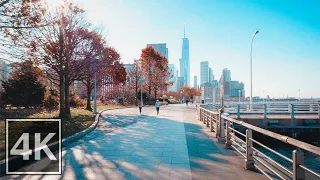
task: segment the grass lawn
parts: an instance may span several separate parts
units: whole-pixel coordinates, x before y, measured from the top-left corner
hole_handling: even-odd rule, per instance
[[[53,118],[58,117],[58,111],[47,112],[40,109],[6,109],[2,114],[0,120],[0,160],[4,158],[5,146],[5,118]],[[83,130],[89,127],[94,121],[95,113],[85,110],[82,106],[82,108],[71,108],[71,118],[62,120],[62,138],[65,138]],[[31,122],[26,122],[26,124],[21,123],[18,127],[15,128],[15,134],[20,134],[29,128],[36,128],[29,123]],[[105,109],[111,109],[124,107],[120,105],[104,105],[98,102],[97,107],[98,111]]]

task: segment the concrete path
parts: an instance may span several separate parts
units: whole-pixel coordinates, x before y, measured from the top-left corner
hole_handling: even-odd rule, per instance
[[[171,105],[161,107],[160,111],[160,115],[156,115],[155,107],[147,107],[143,108],[143,115],[138,115],[138,108],[131,108],[107,111],[103,114],[103,118],[96,129],[81,140],[70,145],[63,151],[63,171],[61,176],[55,175],[50,175],[42,176],[38,175],[18,176],[19,175],[10,176],[3,178],[24,179],[92,179],[96,180],[105,179],[187,179],[212,179],[217,180],[221,179],[225,180],[232,179],[265,179],[263,175],[250,171],[246,171],[242,166],[244,160],[233,151],[224,149],[222,145],[216,143],[215,138],[196,119],[196,112],[194,106],[188,107],[184,105]],[[26,169],[39,168],[50,168],[50,164],[46,166],[34,164]]]

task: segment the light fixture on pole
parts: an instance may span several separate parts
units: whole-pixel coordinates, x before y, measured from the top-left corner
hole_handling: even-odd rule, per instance
[[[239,98],[239,105],[240,103],[240,96],[241,90],[239,88],[238,92]]]
[[[299,102],[301,100],[300,97],[300,89],[298,89],[299,95]]]
[[[250,60],[250,79],[251,85],[250,100],[250,110],[252,107],[252,47],[253,41],[255,37],[259,32],[259,30],[257,30],[254,35],[252,39],[251,45]]]

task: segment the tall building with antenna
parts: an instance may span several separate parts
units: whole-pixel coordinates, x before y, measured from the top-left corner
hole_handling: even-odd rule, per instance
[[[186,39],[185,26],[184,28],[184,37],[182,39],[182,52],[180,60],[180,77],[183,77],[184,79],[184,85],[190,86],[190,67],[189,50],[189,41],[187,37]]]

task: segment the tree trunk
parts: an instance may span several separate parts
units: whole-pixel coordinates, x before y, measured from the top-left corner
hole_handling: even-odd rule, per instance
[[[157,99],[157,88],[156,87],[154,88],[155,100]]]
[[[59,32],[59,57],[58,57],[60,65],[60,69],[61,71],[59,75],[60,77],[59,87],[60,95],[60,102],[59,113],[59,117],[63,118],[64,116],[65,118],[65,84],[63,62],[63,52],[64,48],[63,39],[63,35],[61,26],[60,25]]]
[[[66,82],[65,89],[65,114],[68,118],[69,117],[71,116],[70,105],[70,90],[69,92],[70,87]]]
[[[64,76],[61,76],[60,74],[60,84],[59,88],[60,96],[60,102],[59,113],[59,117],[65,117],[65,89]]]
[[[87,93],[87,101],[86,110],[92,111],[91,102],[91,93],[92,89],[91,85],[90,80],[88,80]]]
[[[148,98],[148,102],[150,105],[151,93],[151,86],[148,86],[149,92],[148,91],[149,95]]]
[[[90,99],[91,95],[91,89],[88,88],[87,93],[88,98],[87,99],[87,103],[86,110],[92,111],[91,102],[91,97]]]

